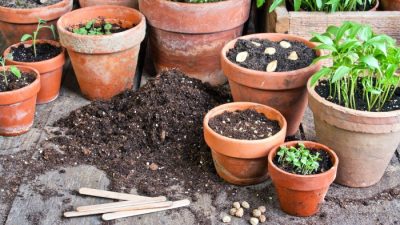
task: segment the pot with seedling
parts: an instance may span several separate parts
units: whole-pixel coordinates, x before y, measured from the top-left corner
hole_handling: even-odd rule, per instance
[[[41,87],[37,97],[37,104],[42,104],[50,102],[54,100],[58,97],[60,89],[62,76],[63,66],[65,63],[65,57],[64,50],[58,42],[50,40],[38,39],[38,35],[45,30],[49,30],[53,33],[53,38],[56,39],[55,27],[52,25],[47,25],[46,21],[39,19],[36,30],[31,34],[24,34],[22,37],[20,42],[7,48],[4,53],[4,57],[8,65],[21,65],[34,68],[40,73]]]
[[[311,216],[315,214],[319,211],[320,204],[323,202],[330,185],[334,181],[336,174],[339,160],[336,154],[331,149],[324,145],[318,143],[306,141],[295,141],[288,142],[271,150],[268,156],[268,171],[277,193],[281,209],[288,214],[296,216]]]
[[[0,62],[1,66],[0,71],[0,136],[14,136],[22,134],[28,131],[33,124],[35,112],[36,100],[37,93],[39,92],[40,86],[40,77],[38,71],[32,68],[24,66],[6,66],[4,58],[0,57]]]
[[[130,7],[138,9],[138,0],[79,0],[80,6],[83,7],[87,7],[101,5],[117,5]]]
[[[309,104],[314,116],[317,138],[320,142],[329,146],[337,153],[341,161],[336,182],[351,187],[367,187],[379,182],[394,153],[400,142],[400,78],[398,72],[400,61],[400,49],[392,38],[386,35],[376,35],[369,26],[348,22],[339,27],[329,26],[324,34],[314,34],[312,41],[320,43],[317,49],[323,49],[330,52],[316,60],[330,59],[333,63],[329,66],[325,66],[310,79],[308,84]]]
[[[268,152],[275,146],[283,143],[285,139],[287,126],[286,121],[280,112],[270,107],[256,103],[242,102],[223,104],[215,108],[208,112],[204,119],[204,135],[207,145],[211,148],[214,165],[218,174],[226,181],[238,185],[248,185],[260,183],[264,181],[268,178],[266,164]]]
[[[79,9],[66,14],[61,17],[57,25],[59,31],[61,44],[67,49],[81,90],[84,96],[91,100],[108,100],[114,96],[128,89],[132,88],[136,69],[140,44],[143,40],[145,36],[146,24],[144,16],[136,10],[131,8],[120,6],[96,6]]]
[[[264,33],[244,36],[231,41],[223,49],[221,53],[221,63],[223,71],[229,82],[234,101],[244,101],[255,102],[273,107],[281,112],[285,117],[288,123],[287,135],[294,135],[298,130],[307,105],[307,91],[306,86],[308,78],[320,69],[322,63],[311,64],[314,58],[321,55],[320,50],[313,50],[314,44],[298,36],[283,34]]]
[[[327,12],[332,13],[340,11],[366,11],[370,10],[375,12],[379,5],[379,0],[367,0],[345,1],[341,1],[335,0],[337,1],[315,0],[290,0],[287,1],[294,11],[299,11],[322,12]],[[285,2],[284,0],[273,0],[269,8],[269,13],[273,12],[277,7]],[[261,7],[265,4],[266,0],[257,0],[257,7]]]

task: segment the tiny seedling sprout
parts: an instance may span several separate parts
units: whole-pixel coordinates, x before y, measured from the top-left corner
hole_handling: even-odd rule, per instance
[[[111,30],[113,26],[112,25],[111,23],[107,22],[106,21],[103,27],[96,27],[96,20],[91,20],[85,24],[85,26],[79,28],[73,29],[73,33],[79,34],[82,35],[107,35],[112,34]],[[102,31],[104,28],[104,32]]]
[[[53,35],[54,39],[56,39],[56,35],[54,25],[45,25],[48,23],[44,20],[40,19],[39,18],[38,23],[36,30],[31,34],[24,34],[21,38],[21,42],[23,42],[28,40],[32,40],[33,44],[34,53],[35,57],[37,56],[36,45],[38,35],[41,29],[46,28],[51,30]]]
[[[4,82],[7,86],[8,85],[7,72],[5,63],[5,59],[2,57],[0,57],[0,63],[2,67],[1,76],[2,74]],[[15,77],[20,78],[21,78],[21,71],[15,66],[10,66],[9,69],[12,75],[13,74]]]
[[[320,155],[318,152],[314,154],[308,149],[307,149],[303,143],[299,143],[297,148],[295,147],[280,146],[280,148],[277,154],[278,158],[278,162],[283,166],[290,166],[298,173],[304,175],[309,175],[317,171],[318,171],[320,165],[318,161],[321,161]]]

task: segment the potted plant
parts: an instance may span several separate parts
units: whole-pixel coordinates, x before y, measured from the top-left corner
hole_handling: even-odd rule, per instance
[[[186,74],[190,76],[215,85],[226,83],[226,79],[223,75],[219,62],[219,54],[222,48],[226,43],[242,34],[243,26],[249,17],[251,0],[221,0],[207,1],[199,0],[197,1],[185,0],[172,1],[168,0],[139,0],[139,6],[140,10],[146,17],[150,26],[149,32],[150,49],[155,66],[158,71],[168,68],[178,68]]]
[[[226,181],[238,185],[247,185],[260,183],[267,179],[267,164],[266,164],[268,152],[275,146],[283,143],[286,135],[286,121],[282,115],[276,110],[270,107],[260,104],[245,102],[237,102],[221,105],[216,107],[207,113],[203,121],[204,131],[204,135],[207,145],[211,148],[214,164],[218,174]]]
[[[46,25],[46,21],[39,19],[36,30],[31,34],[24,34],[22,37],[20,42],[7,48],[4,53],[4,57],[6,60],[6,64],[11,65],[21,65],[35,68],[40,74],[41,88],[37,97],[37,104],[42,104],[50,102],[54,100],[58,97],[61,84],[63,66],[65,63],[65,57],[64,50],[58,42],[50,40],[43,40],[45,39],[38,40],[37,38],[44,28],[50,30],[53,34],[54,39],[56,39],[55,29],[53,25]]]
[[[36,98],[40,88],[40,78],[39,73],[35,69],[23,66],[5,66],[5,60],[0,57],[0,62],[1,66],[0,71],[0,136],[14,136],[22,134],[28,131],[33,124],[35,112]]]
[[[82,7],[86,7],[100,5],[117,5],[130,7],[138,9],[138,0],[79,0],[80,6]]]
[[[339,11],[366,11],[371,10],[376,11],[379,5],[379,0],[350,1],[332,1],[332,2],[324,0],[288,0],[289,4],[293,9],[295,11],[304,11],[319,12],[317,11],[333,13]],[[269,8],[269,13],[273,12],[277,7],[285,2],[284,0],[273,0]],[[266,0],[257,0],[257,7],[261,7],[265,4]]]
[[[400,49],[392,38],[386,35],[376,35],[369,26],[350,22],[346,22],[341,27],[329,26],[324,34],[315,34],[312,40],[321,44],[316,48],[330,51],[327,55],[317,60],[328,59],[332,60],[332,65],[324,67],[311,78],[308,84],[309,104],[314,116],[317,137],[318,141],[331,147],[338,155],[341,161],[336,182],[351,187],[365,187],[373,185],[380,180],[394,153],[400,142],[400,95],[398,70],[400,63]]]
[[[60,16],[72,10],[73,4],[73,0],[64,0],[48,1],[45,3],[41,3],[38,1],[25,1],[21,4],[16,4],[19,2],[15,0],[8,1],[2,1],[0,4],[0,51],[2,52],[9,46],[20,41],[20,37],[24,34],[29,33],[36,29],[38,17],[49,22],[49,24],[55,24]],[[45,39],[51,39],[52,35],[51,31],[42,32],[40,38]]]
[[[136,69],[140,44],[143,40],[145,36],[146,24],[144,16],[136,10],[128,7],[107,5],[109,6],[96,6],[79,9],[66,14],[60,18],[57,24],[59,32],[61,44],[67,49],[81,90],[84,96],[91,100],[108,100],[114,96],[128,89],[132,88]]]
[[[316,45],[298,36],[283,34],[263,33],[265,34],[256,34],[240,37],[226,44],[221,53],[221,64],[223,71],[229,82],[234,101],[242,101],[255,102],[273,107],[281,112],[285,117],[288,123],[287,134],[290,136],[295,134],[298,129],[307,105],[307,91],[306,86],[308,78],[320,69],[322,63],[311,64],[314,58],[321,55],[320,50],[312,50]]]
[[[321,204],[325,197],[330,185],[334,181],[339,161],[337,155],[330,149],[326,146],[318,143],[307,141],[295,141],[288,142],[271,150],[268,156],[268,170],[278,196],[281,209],[288,214],[296,216],[311,216],[317,213]]]
[[[400,11],[400,1],[398,0],[381,0],[382,5],[381,3],[383,9],[387,11]]]

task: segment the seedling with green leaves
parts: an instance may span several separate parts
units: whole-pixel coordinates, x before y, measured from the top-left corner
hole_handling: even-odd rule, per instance
[[[112,25],[111,23],[107,22],[102,26],[98,27],[96,27],[96,20],[91,20],[85,24],[85,26],[78,28],[73,29],[73,33],[79,34],[82,35],[107,35],[112,34],[111,30],[113,26]]]
[[[51,30],[53,35],[54,39],[56,39],[56,34],[55,30],[54,25],[47,25],[47,21],[40,19],[39,18],[38,23],[36,30],[31,34],[24,34],[21,38],[21,42],[32,40],[34,52],[35,58],[37,55],[36,46],[37,38],[39,34],[40,31],[45,28]]]
[[[309,175],[314,173],[318,171],[319,167],[319,161],[321,161],[320,155],[318,152],[314,153],[307,149],[303,143],[299,143],[297,148],[295,147],[280,146],[280,148],[277,154],[278,158],[278,162],[284,167],[289,167],[293,168],[295,172],[304,175]]]
[[[7,87],[8,83],[8,77],[5,63],[5,59],[2,57],[0,57],[0,63],[2,67],[1,75],[3,76],[3,80]],[[10,66],[9,69],[10,73],[19,79],[20,77],[21,79],[21,71],[15,66]]]

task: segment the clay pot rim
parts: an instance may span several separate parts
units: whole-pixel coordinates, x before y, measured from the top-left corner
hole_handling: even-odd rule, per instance
[[[245,144],[261,144],[273,139],[278,136],[282,135],[282,133],[286,133],[287,126],[287,122],[283,115],[277,110],[269,106],[268,106],[261,104],[250,102],[233,102],[229,103],[226,103],[213,108],[205,115],[203,122],[203,129],[207,130],[210,133],[220,139],[238,144],[238,143]],[[227,107],[231,106],[235,107],[240,105],[247,105],[248,110],[249,109],[256,106],[264,108],[274,112],[281,117],[281,118],[283,122],[282,126],[280,123],[280,131],[277,133],[267,138],[255,140],[249,140],[230,138],[222,135],[214,131],[208,124],[210,119],[216,116],[225,112]],[[211,114],[215,114],[212,117]]]
[[[311,81],[312,77],[311,76],[307,83],[307,90],[309,95],[321,104],[325,105],[332,109],[333,110],[339,111],[345,114],[348,114],[359,117],[376,118],[395,117],[400,116],[400,110],[396,110],[387,112],[373,112],[357,110],[345,107],[328,101],[320,96],[311,85]]]
[[[339,159],[337,155],[333,150],[326,146],[320,143],[311,141],[289,141],[291,142],[286,142],[273,148],[269,153],[268,156],[268,164],[272,167],[278,172],[284,174],[284,175],[303,179],[312,178],[316,178],[323,177],[330,173],[334,172],[338,167]],[[281,146],[285,145],[286,146],[290,146],[298,144],[299,143],[303,143],[306,147],[311,144],[316,145],[318,146],[320,150],[322,150],[326,152],[331,156],[331,160],[335,161],[334,162],[332,167],[328,170],[322,173],[311,175],[303,175],[290,173],[280,168],[276,165],[275,165],[273,161],[273,157],[275,157],[276,153],[280,147]]]
[[[209,7],[211,3],[212,4],[216,5],[218,4],[222,5],[227,4],[229,4],[229,2],[238,1],[240,0],[225,0],[217,2],[198,3],[196,3],[180,2],[176,2],[164,0],[155,0],[153,1],[164,2],[163,4],[179,5],[190,8],[201,7]]]
[[[258,34],[253,34],[242,36],[232,40],[226,44],[221,51],[222,60],[231,67],[235,68],[243,73],[250,74],[253,76],[284,76],[282,75],[289,76],[295,76],[300,73],[307,71],[322,65],[322,60],[314,64],[310,64],[309,66],[299,69],[290,71],[278,72],[271,72],[261,71],[245,68],[238,65],[232,62],[227,58],[226,54],[229,50],[233,48],[234,44],[240,39],[253,39],[251,38],[267,39],[272,36],[285,36],[281,39],[298,39],[308,46],[313,48],[317,46],[315,43],[311,42],[304,38],[296,35],[276,33],[256,33]],[[322,50],[314,50],[318,56],[322,55]]]

